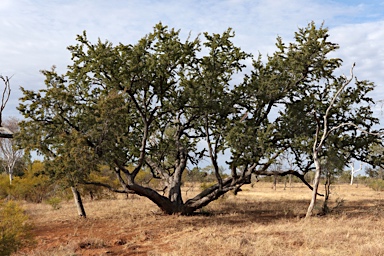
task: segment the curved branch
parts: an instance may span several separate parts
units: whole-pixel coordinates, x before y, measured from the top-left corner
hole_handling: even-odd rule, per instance
[[[285,176],[289,174],[291,174],[299,178],[307,187],[313,191],[313,187],[305,180],[304,175],[297,172],[298,171],[290,170],[282,171],[278,172],[274,171],[263,171],[258,170],[253,172],[254,174],[259,175],[271,176],[274,175]],[[325,196],[323,194],[317,193],[317,195],[321,196]]]
[[[135,194],[135,192],[130,190],[129,191],[116,189],[109,185],[104,183],[98,182],[92,182],[84,181],[83,184],[87,185],[91,185],[100,186],[106,188],[112,192],[121,193],[130,193]]]

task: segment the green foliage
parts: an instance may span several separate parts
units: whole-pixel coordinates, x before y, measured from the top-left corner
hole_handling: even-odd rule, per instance
[[[380,167],[376,167],[378,168],[367,168],[365,171],[365,172],[368,176],[369,177],[371,178],[384,180],[384,168]]]
[[[10,193],[12,197],[17,200],[25,200],[31,202],[40,203],[45,197],[49,196],[52,192],[52,187],[50,183],[46,177],[39,176],[37,177],[24,177],[22,178],[16,177],[11,187]]]
[[[10,188],[9,179],[7,175],[5,174],[0,174],[0,199],[7,198],[10,193]]]
[[[41,172],[43,169],[43,165],[40,161],[36,161],[29,166],[25,171],[24,175],[20,177],[15,177],[11,186],[9,183],[9,178],[5,175],[0,175],[0,198],[11,198],[15,200],[25,200],[31,202],[39,203],[43,200],[47,198],[54,193],[54,187],[49,180],[47,176],[44,176]]]
[[[8,202],[0,204],[0,255],[10,255],[15,252],[21,247],[32,242],[31,230],[31,226],[28,222],[28,217],[23,211],[19,205],[12,201],[8,201]]]
[[[17,137],[20,147],[30,150],[38,150],[45,158],[45,170],[52,180],[64,187],[75,186],[96,181],[114,190],[117,179],[124,191],[134,190],[137,194],[147,197],[169,213],[185,210],[184,206],[196,209],[205,205],[233,188],[250,182],[252,174],[271,175],[268,169],[282,153],[289,151],[295,156],[294,169],[307,173],[313,166],[311,152],[317,125],[325,123],[322,117],[335,93],[346,80],[342,77],[337,77],[335,73],[342,63],[341,59],[331,57],[339,46],[329,41],[328,29],[311,23],[294,34],[294,41],[287,44],[277,37],[276,51],[268,56],[265,64],[261,55],[254,59],[252,55],[244,52],[232,42],[235,35],[231,28],[220,34],[203,33],[202,37],[182,41],[178,31],[158,23],[152,31],[134,44],[120,44],[113,46],[109,41],[90,43],[85,32],[77,37],[77,44],[68,47],[73,60],[65,74],[58,74],[54,68],[42,72],[45,77],[45,88],[38,91],[32,91],[22,88],[23,95],[19,109],[25,118],[20,124],[20,132]],[[340,93],[333,105],[327,125],[330,129],[348,121],[370,132],[379,119],[372,117],[370,105],[373,101],[366,95],[373,90],[375,84],[355,79],[355,83]],[[362,133],[354,126],[344,126],[331,134],[320,156],[335,164],[329,171],[336,170],[351,158],[362,159],[371,151],[369,145],[378,141],[375,137]],[[211,165],[205,179],[211,178],[220,185],[184,202],[180,188],[190,163],[196,166]],[[224,153],[229,154],[228,167],[232,175],[226,177],[219,165],[219,157]],[[248,60],[252,60],[251,72],[241,79],[234,79],[235,74],[243,71]],[[164,197],[158,193],[158,187],[166,187],[168,195]],[[99,171],[100,166],[108,166],[108,173],[102,172],[95,176],[93,172]],[[191,172],[190,178],[200,180],[200,176]]]
[[[94,182],[105,184],[107,184],[113,188],[117,189],[119,186],[118,180],[113,176],[110,174],[110,170],[106,167],[100,167],[99,171],[94,171],[90,172],[88,180]],[[89,185],[84,185],[80,186],[79,190],[82,195],[84,196],[89,195],[92,200],[96,199],[95,200],[108,198],[112,198],[115,196],[109,190],[104,187],[88,184]]]
[[[47,204],[52,205],[50,206],[54,209],[52,210],[57,210],[61,208],[61,205],[60,205],[62,201],[62,199],[58,197],[53,197],[49,198],[46,202]]]

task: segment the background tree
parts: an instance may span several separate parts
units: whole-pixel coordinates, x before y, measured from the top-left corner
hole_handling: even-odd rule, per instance
[[[11,91],[10,84],[10,79],[8,76],[4,76],[0,75],[0,79],[3,81],[4,85],[4,89],[2,94],[2,98],[0,108],[0,127],[3,127],[2,123],[3,121],[2,117],[3,111],[9,99]]]
[[[354,164],[352,161],[349,165],[350,169],[351,167],[350,174],[351,176],[350,181],[350,185],[353,185],[354,177],[354,176],[357,172],[361,171],[363,166],[361,162],[360,164],[360,167],[357,169],[355,169]]]
[[[15,143],[16,142],[12,139],[6,138],[1,138],[0,136],[0,153],[1,163],[4,169],[8,174],[9,176],[9,181],[11,185],[13,183],[12,182],[14,174],[14,170],[16,163],[21,162],[22,158],[23,160],[24,153],[22,149],[17,149]],[[6,120],[2,123],[12,132],[12,134],[19,132],[19,124],[18,126],[19,120],[16,118],[10,118]]]
[[[367,168],[365,172],[368,176],[369,177],[375,179],[379,179],[384,180],[384,169],[380,167],[373,168],[371,167],[369,168]]]
[[[284,152],[283,153],[279,158],[282,165],[284,165],[284,168],[286,168],[290,170],[293,170],[295,167],[294,161],[295,162],[294,156],[289,150]],[[284,190],[286,189],[287,185],[287,179],[288,177],[288,181],[290,189],[292,188],[292,174],[288,174],[286,179],[284,181]]]
[[[321,164],[321,158],[336,158],[345,165],[352,159],[358,159],[373,164],[373,163],[368,157],[370,150],[370,145],[381,142],[376,132],[371,132],[374,125],[378,124],[379,120],[372,116],[372,111],[369,104],[374,103],[367,94],[373,90],[374,85],[367,81],[360,81],[356,79],[354,87],[347,87],[354,80],[353,67],[351,70],[351,76],[348,80],[344,75],[335,78],[332,73],[323,81],[323,85],[314,87],[309,92],[307,88],[303,89],[304,94],[299,93],[298,96],[302,99],[297,99],[298,104],[289,106],[288,116],[284,117],[284,122],[297,121],[300,125],[292,123],[293,132],[301,135],[293,143],[299,143],[299,146],[292,149],[299,156],[306,155],[309,164],[300,168],[311,167],[312,161],[315,165],[315,172],[313,196],[307,212],[307,217],[311,216],[316,201],[317,191],[319,184],[322,171]],[[339,60],[336,61],[332,69],[334,69],[340,65]],[[329,186],[326,190],[326,200],[328,199],[329,191]],[[302,165],[303,161],[300,158],[297,164]],[[312,151],[308,150],[312,145]]]
[[[10,83],[10,79],[8,76],[4,76],[0,75],[0,79],[3,81],[4,85],[4,89],[2,95],[0,109],[0,138],[12,138],[13,136],[11,131],[7,128],[2,126],[3,120],[3,111],[9,99],[11,91]]]
[[[26,119],[21,124],[21,131],[18,138],[22,147],[39,150],[52,165],[52,174],[64,177],[75,184],[97,184],[115,191],[131,192],[148,198],[168,214],[190,214],[210,203],[229,191],[239,191],[241,186],[251,182],[251,175],[295,175],[311,188],[304,178],[305,173],[313,168],[313,160],[308,155],[308,141],[313,140],[313,134],[307,134],[315,126],[312,119],[302,119],[301,115],[311,110],[313,98],[326,96],[329,90],[318,83],[335,79],[333,73],[342,61],[327,56],[338,47],[327,41],[327,30],[312,23],[295,34],[295,42],[286,46],[280,37],[277,41],[277,51],[263,63],[261,56],[253,61],[251,74],[245,75],[242,83],[236,84],[232,80],[235,73],[243,71],[245,61],[251,56],[232,43],[233,31],[229,29],[221,34],[204,34],[204,42],[199,37],[181,42],[179,32],[159,24],[135,45],[113,44],[99,41],[95,44],[89,43],[85,32],[77,37],[78,44],[69,47],[73,61],[65,75],[58,75],[55,70],[44,71],[46,88],[36,92],[22,89],[24,94],[19,109]],[[208,160],[212,165],[216,183],[188,200],[183,201],[181,189],[183,173],[187,171],[187,164],[200,165]],[[109,167],[120,183],[122,190],[117,189],[108,184],[92,181],[89,170],[97,170],[100,165]],[[270,170],[270,166],[287,150],[294,152],[297,166],[297,170]],[[162,180],[164,194],[149,184],[138,183],[138,173],[144,172],[148,167],[154,179]],[[219,156],[224,152],[230,154],[230,159],[227,163],[230,175],[224,176],[219,167]],[[345,113],[360,97],[359,92],[352,92],[354,100],[343,99]],[[332,121],[339,121],[349,117],[335,111]],[[370,118],[369,114],[360,116],[363,123]],[[352,148],[358,140],[349,141]],[[294,129],[306,130],[302,135]]]

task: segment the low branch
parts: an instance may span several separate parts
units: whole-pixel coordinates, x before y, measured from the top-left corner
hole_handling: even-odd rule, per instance
[[[83,184],[88,185],[93,185],[102,187],[106,188],[112,192],[121,193],[128,193],[135,194],[135,192],[131,190],[125,191],[127,190],[121,190],[113,188],[111,185],[99,182],[94,182],[84,181]]]
[[[305,180],[304,175],[306,174],[301,174],[296,171],[292,170],[280,171],[281,172],[271,171],[267,171],[257,170],[253,172],[253,173],[257,175],[262,175],[269,176],[276,175],[276,173],[280,176],[285,176],[291,174],[299,178],[307,187],[313,191],[313,187]],[[317,195],[321,196],[325,196],[323,194],[317,193]]]

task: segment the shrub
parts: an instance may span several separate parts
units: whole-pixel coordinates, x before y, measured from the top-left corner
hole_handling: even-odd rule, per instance
[[[8,176],[1,174],[0,177],[0,198],[3,199],[8,197],[10,193],[10,185]]]
[[[12,253],[17,251],[20,247],[28,244],[32,242],[31,227],[28,223],[28,217],[20,207],[19,205],[12,201],[0,204],[0,255],[6,256]]]
[[[19,200],[25,200],[29,202],[40,203],[51,193],[51,186],[47,178],[42,176],[28,176],[21,177],[16,177],[13,181],[12,185],[10,186],[9,193],[12,199]]]
[[[372,189],[376,191],[384,191],[384,180],[378,179],[371,179],[371,180],[367,182],[369,183],[367,185]]]
[[[58,197],[51,197],[53,198],[49,198],[46,202],[48,204],[52,206],[53,210],[57,210],[61,208],[61,205],[60,204],[62,200]]]

